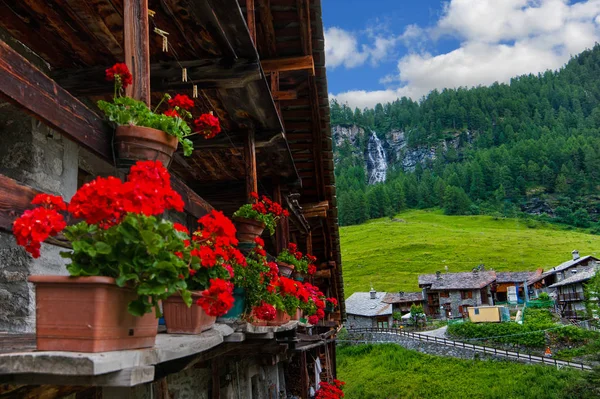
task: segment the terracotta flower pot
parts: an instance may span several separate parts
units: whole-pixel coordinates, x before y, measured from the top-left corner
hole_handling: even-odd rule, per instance
[[[194,302],[202,295],[198,292],[192,293],[193,302],[190,308],[187,306],[179,295],[172,295],[163,302],[163,310],[167,332],[174,334],[198,334],[213,327],[217,317],[207,315],[205,311]]]
[[[127,309],[128,303],[136,298],[136,293],[130,289],[117,287],[115,279],[108,277],[76,277],[40,275],[29,277],[28,281],[36,285],[36,330],[37,350],[46,351],[97,352],[153,347],[157,333],[158,321],[153,312],[140,317],[132,316]]]
[[[296,312],[292,315],[291,316],[291,320],[300,320],[302,317],[302,310],[299,308],[297,308]]]
[[[279,268],[279,272],[280,276],[288,277],[289,278],[291,276],[294,269],[294,266],[283,262],[277,262]]]
[[[260,236],[265,228],[265,224],[256,220],[237,217],[233,218],[236,229],[236,238],[242,243],[254,243],[255,238]]]
[[[116,128],[114,143],[116,159],[118,167],[129,167],[139,160],[145,160],[160,161],[166,168],[170,165],[171,159],[178,146],[178,138],[168,134],[163,131],[152,128],[137,126],[124,125]]]
[[[279,326],[285,324],[290,321],[290,317],[286,312],[281,310],[277,310],[277,314],[275,319],[271,321],[267,321],[267,325],[272,326]]]

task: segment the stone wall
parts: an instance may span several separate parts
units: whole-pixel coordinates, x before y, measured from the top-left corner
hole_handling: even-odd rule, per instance
[[[71,199],[78,187],[78,175],[80,166],[90,174],[107,174],[113,171],[106,163],[91,155],[40,122],[7,103],[0,103],[0,134],[2,141],[0,148],[0,173],[38,190],[61,196],[67,201]],[[34,259],[17,245],[13,235],[7,232],[0,232],[0,331],[20,333],[33,332],[35,328],[35,296],[33,286],[27,282],[27,276],[41,274],[66,275],[65,261],[59,254],[66,249],[42,243],[41,258]]]
[[[350,328],[377,328],[377,317],[369,317],[353,315],[349,315],[345,324]],[[392,315],[388,315],[387,318],[389,327],[392,327],[393,319]]]
[[[491,354],[478,352],[470,349],[438,344],[433,342],[422,341],[408,337],[394,334],[376,333],[369,333],[368,342],[392,342],[410,350],[414,350],[419,352],[437,356],[451,357],[464,359],[499,360],[507,360],[524,362],[526,361],[500,356],[495,356]],[[361,342],[366,337],[356,334],[347,339],[355,339]]]

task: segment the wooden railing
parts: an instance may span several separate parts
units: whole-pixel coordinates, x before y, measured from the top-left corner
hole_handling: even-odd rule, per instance
[[[575,292],[573,293],[567,293],[559,294],[558,297],[558,301],[562,302],[573,301],[581,301],[585,300],[585,297],[583,292]]]
[[[517,351],[511,351],[480,345],[451,340],[444,338],[426,335],[422,333],[407,332],[394,328],[359,328],[348,330],[349,336],[360,334],[366,334],[359,339],[338,340],[337,342],[392,342],[394,341],[377,340],[373,338],[372,334],[380,334],[397,335],[421,341],[430,342],[453,347],[467,349],[477,352],[500,356],[515,360],[523,360],[532,363],[536,363],[555,366],[556,367],[566,367],[589,371],[593,369],[591,366],[580,363],[559,360],[551,358],[534,355]]]

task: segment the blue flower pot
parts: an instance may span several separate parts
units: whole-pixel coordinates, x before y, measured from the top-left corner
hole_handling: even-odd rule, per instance
[[[240,288],[236,287],[233,292],[234,300],[234,305],[226,314],[221,317],[224,318],[232,319],[236,318],[240,318],[243,313],[245,309],[246,297],[246,293],[244,288]]]

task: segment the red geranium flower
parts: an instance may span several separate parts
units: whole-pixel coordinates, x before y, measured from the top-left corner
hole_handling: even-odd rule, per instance
[[[173,109],[170,109],[164,112],[165,117],[166,116],[171,117],[176,117],[181,118],[181,117],[177,111]]]
[[[173,98],[171,98],[168,102],[169,106],[174,108],[176,106],[183,109],[188,110],[194,107],[194,101],[187,96],[187,95],[178,94]]]
[[[221,130],[219,119],[214,116],[210,113],[206,113],[208,114],[203,114],[194,121],[194,123],[199,132],[204,135],[205,140],[216,136]]]
[[[276,315],[276,310],[274,306],[268,303],[263,301],[260,306],[257,306],[253,308],[253,312],[256,317],[261,320],[271,321],[275,319]]]
[[[315,325],[317,324],[319,320],[318,316],[314,315],[308,317],[308,322],[311,324]]]
[[[106,70],[106,81],[112,81],[118,79],[118,80],[123,88],[127,88],[133,82],[131,73],[125,63],[116,63],[110,68]]]
[[[225,314],[233,306],[234,298],[232,294],[233,290],[233,285],[232,283],[222,279],[210,279],[210,287],[202,292],[202,297],[197,300],[197,305],[202,307],[203,310],[210,316],[220,316]]]

